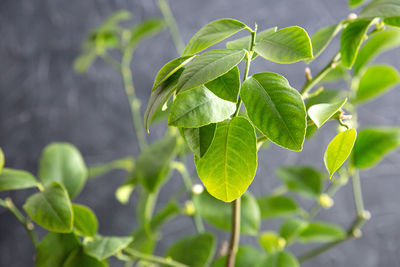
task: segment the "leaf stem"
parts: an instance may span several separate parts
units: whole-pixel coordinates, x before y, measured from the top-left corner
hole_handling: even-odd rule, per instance
[[[38,244],[38,240],[36,235],[34,231],[34,225],[28,218],[23,215],[15,205],[12,200],[12,199],[8,197],[4,200],[0,199],[0,206],[2,206],[9,210],[24,227],[28,234],[35,248],[36,248]]]
[[[151,262],[165,265],[173,267],[189,267],[186,265],[181,263],[168,258],[168,259],[156,256],[155,255],[145,254],[133,249],[127,248],[125,248],[124,251],[129,255],[136,259],[139,259]]]
[[[240,237],[240,226],[241,220],[240,216],[241,204],[241,199],[240,197],[233,201],[232,206],[232,229],[231,238],[228,251],[226,267],[234,267],[235,265],[235,259]]]

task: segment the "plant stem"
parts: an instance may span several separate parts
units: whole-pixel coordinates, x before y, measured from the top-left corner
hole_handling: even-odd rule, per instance
[[[151,262],[165,265],[175,267],[188,267],[188,266],[179,262],[173,260],[160,257],[148,254],[145,254],[135,250],[129,248],[125,248],[124,251],[129,255],[136,259],[139,259]]]
[[[0,206],[2,206],[8,209],[24,227],[28,234],[35,248],[36,248],[38,244],[38,240],[36,235],[34,231],[34,226],[32,222],[22,214],[12,201],[8,196],[5,200],[0,199]]]
[[[178,54],[181,55],[184,50],[184,44],[181,37],[177,26],[176,21],[172,13],[168,3],[168,0],[158,0],[158,5],[160,10],[163,15],[166,24],[167,24]]]
[[[240,197],[233,201],[232,206],[232,227],[231,231],[232,231],[227,258],[227,261],[226,266],[229,267],[234,267],[235,265],[235,259],[240,237],[240,224],[241,220],[240,216],[241,204],[241,199]]]
[[[353,194],[356,211],[357,215],[359,216],[363,214],[365,210],[364,209],[363,199],[362,196],[361,185],[360,181],[359,172],[358,170],[355,170],[352,178]]]

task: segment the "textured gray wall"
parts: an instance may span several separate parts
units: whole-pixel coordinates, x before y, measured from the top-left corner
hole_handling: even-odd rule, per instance
[[[111,12],[122,9],[129,9],[134,15],[134,20],[139,21],[147,17],[160,15],[153,0],[71,0],[67,1],[53,0],[20,1],[16,0],[1,0],[0,8],[0,145],[5,151],[8,167],[27,169],[36,174],[37,160],[43,147],[53,141],[68,141],[76,145],[83,153],[87,163],[98,163],[129,155],[137,155],[138,147],[131,129],[129,110],[119,76],[101,62],[97,62],[87,75],[77,75],[72,69],[72,63],[79,51],[80,44],[88,31],[99,24]],[[304,266],[400,266],[400,260],[400,193],[399,164],[400,152],[393,154],[370,172],[361,173],[366,207],[374,217],[365,225],[363,238],[350,241],[309,262]],[[282,27],[298,25],[312,33],[320,27],[334,23],[347,16],[346,0],[284,0],[280,1],[264,0],[169,0],[185,41],[200,27],[211,20],[224,17],[232,17],[253,25],[256,21],[261,29],[275,26]],[[130,206],[122,206],[114,199],[114,190],[125,176],[121,173],[114,172],[104,177],[89,182],[77,201],[88,205],[96,211],[100,220],[100,232],[104,234],[128,234],[134,225],[133,199]],[[334,134],[332,123],[311,141],[307,141],[303,153],[288,152],[275,146],[262,153],[259,160],[259,170],[251,189],[256,194],[270,192],[279,182],[274,174],[275,168],[281,164],[309,164],[323,168],[322,157],[324,148]],[[136,88],[141,99],[146,104],[155,72],[165,63],[176,56],[169,34],[165,30],[162,34],[140,45],[134,59],[133,69]],[[32,266],[33,249],[25,233],[15,219],[6,210],[0,209],[0,266]],[[394,90],[378,100],[359,109],[361,125],[400,125],[399,90]],[[335,195],[335,207],[320,214],[318,219],[333,221],[347,227],[353,219],[354,212],[350,185]],[[303,84],[304,64],[280,65],[258,59],[251,71],[273,71],[285,75],[296,89]],[[158,250],[161,254],[171,241],[191,232],[193,228],[189,220],[181,218],[168,225]],[[162,192],[160,201],[166,201],[168,197],[181,183],[178,177],[173,177]],[[314,70],[321,68],[329,59],[338,47],[337,42],[329,47],[329,51],[310,67]],[[390,62],[400,68],[398,51],[381,56],[382,61]],[[27,196],[26,192],[12,192],[11,196],[21,205]],[[163,128],[159,126],[151,135],[152,140],[161,134]],[[276,221],[263,225],[263,230],[275,229]],[[296,254],[305,251],[304,247],[293,247]],[[244,242],[257,242],[252,238],[243,238]]]

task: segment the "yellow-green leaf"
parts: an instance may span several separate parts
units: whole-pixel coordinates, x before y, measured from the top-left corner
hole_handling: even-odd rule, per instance
[[[334,115],[341,109],[346,102],[347,98],[343,100],[332,104],[331,104],[326,103],[318,104],[311,106],[308,110],[308,114],[311,119],[316,125],[319,128]]]

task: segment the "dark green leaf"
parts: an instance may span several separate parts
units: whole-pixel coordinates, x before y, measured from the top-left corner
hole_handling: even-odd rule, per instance
[[[294,215],[292,214],[299,212],[299,208],[296,202],[292,199],[288,197],[284,196],[271,196],[267,197],[262,197],[257,199],[257,201],[261,211],[261,217],[264,219],[274,217],[282,217],[290,215]]]
[[[299,237],[300,241],[305,242],[330,242],[340,240],[346,237],[346,233],[343,229],[336,225],[330,223],[320,222],[314,222],[309,224],[300,232]]]
[[[257,267],[298,267],[300,266],[297,260],[291,253],[285,251],[281,251],[276,253],[267,255]]]
[[[199,128],[180,128],[180,131],[189,148],[194,154],[196,156],[200,158],[206,153],[214,138],[216,126],[217,125],[213,123]]]
[[[23,207],[32,220],[44,228],[53,232],[67,233],[72,231],[73,221],[73,213],[69,197],[67,192],[62,185],[54,182],[43,191],[35,194],[29,197]]]
[[[357,168],[367,168],[371,167],[375,165],[383,159],[387,154],[400,146],[400,128],[368,128],[361,130],[355,143],[352,158],[352,164]]]
[[[134,26],[131,31],[131,37],[129,45],[131,46],[135,46],[139,42],[145,38],[155,35],[164,28],[165,25],[163,20],[158,18],[150,18]]]
[[[245,55],[245,50],[239,50],[219,49],[217,50],[211,50],[204,53],[195,58],[185,69],[182,74],[179,80],[177,87],[177,91],[179,92],[195,88],[199,86],[207,83],[221,76],[229,71],[239,63],[241,62]]]
[[[307,222],[297,218],[292,218],[294,219],[289,219],[283,223],[282,224],[280,230],[280,236],[285,239],[287,243],[291,243],[299,234],[307,225]]]
[[[283,147],[293,150],[298,151],[302,150],[306,129],[306,113],[304,103],[300,94],[290,86],[288,82],[284,77],[274,73],[258,73],[246,79],[242,86],[241,95],[249,117],[255,126],[268,138],[273,142]]]
[[[214,236],[208,233],[200,234],[199,235],[189,236],[182,239],[173,244],[166,252],[165,257],[169,257],[174,260],[192,267],[205,267],[209,265],[213,257],[215,248],[215,240]]]
[[[358,88],[356,92],[355,102],[362,102],[370,100],[391,89],[394,85],[398,83],[400,79],[399,75],[396,69],[388,65],[375,65],[367,68],[365,72],[362,76],[360,80]]]
[[[0,191],[9,190],[14,190],[30,188],[37,187],[39,183],[38,182],[33,175],[28,172],[25,171],[5,168],[1,171],[0,169]]]
[[[72,204],[72,206],[74,217],[74,221],[73,223],[75,232],[80,235],[85,236],[92,237],[96,234],[98,226],[98,222],[96,217],[94,213],[88,207],[81,205],[76,204]]]
[[[306,31],[300,27],[296,26],[287,27],[270,34],[255,44],[255,51],[262,57],[266,59],[274,62],[283,64],[292,63],[302,60],[311,58],[313,57],[311,41]]]
[[[342,28],[342,24],[340,23],[338,24],[332,25],[322,28],[315,33],[311,38],[312,47],[314,59],[319,56],[322,52],[328,45],[331,41],[339,32]],[[309,62],[311,61],[310,59]]]
[[[39,171],[38,175],[45,187],[55,181],[63,185],[67,190],[70,197],[73,198],[80,192],[86,182],[87,176],[88,174],[86,166],[81,154],[74,146],[68,143],[53,143],[45,147],[42,153],[39,166]]]
[[[364,7],[360,14],[360,17],[367,18],[373,18],[378,17],[382,18],[391,17],[395,17],[399,16],[400,12],[400,2],[399,2],[395,0],[374,0]]]
[[[69,254],[80,246],[79,239],[72,234],[64,234],[52,233],[50,232],[43,238],[39,244],[36,249],[35,262],[36,262],[35,267],[49,267],[62,266]]]
[[[226,202],[230,202],[239,197],[245,192],[255,176],[257,165],[257,157],[256,138],[254,129],[248,120],[243,117],[235,117],[235,118],[218,123],[214,139],[206,154],[201,158],[195,158],[195,162],[198,174],[210,194],[216,198]]]
[[[307,197],[311,197],[315,198],[319,196],[322,190],[324,174],[315,169],[311,167],[305,166],[285,166],[287,167],[282,167],[277,170],[277,174],[283,181],[288,189],[295,192]]]
[[[168,121],[168,126],[173,126],[189,128],[201,127],[213,123],[220,122],[229,118],[236,110],[236,104],[222,99],[217,96],[204,86],[199,86],[197,88],[178,94],[176,98],[172,104]]]
[[[210,22],[199,30],[191,39],[184,50],[183,55],[190,55],[195,54],[223,40],[247,27],[244,23],[233,19],[221,19]]]
[[[80,248],[76,248],[73,252],[72,251],[62,266],[63,267],[75,267],[79,266],[86,267],[104,267],[108,266],[108,265],[84,253],[83,247],[78,247]]]
[[[333,175],[341,166],[348,158],[353,148],[356,139],[357,133],[355,129],[350,129],[344,131],[340,133],[331,141],[326,150],[324,156],[324,161],[326,168],[329,172],[329,176],[332,177]]]
[[[395,16],[397,17],[388,17],[383,20],[384,24],[385,24],[389,26],[396,27],[400,27],[400,16]]]
[[[236,254],[235,259],[235,265],[239,267],[243,266],[246,267],[254,267],[259,262],[263,255],[264,254],[255,248],[250,246],[240,246]],[[212,267],[225,267],[227,258],[228,257],[224,256],[219,258],[213,263]]]
[[[393,48],[400,46],[400,29],[389,29],[375,34],[370,37],[360,49],[356,61],[354,65],[354,74],[358,74],[363,67],[370,61],[380,53]]]
[[[318,104],[311,106],[308,110],[308,114],[309,116],[316,125],[319,128],[334,115],[341,109],[346,102],[347,98],[345,99],[332,104],[324,103]]]
[[[85,253],[99,260],[103,260],[109,257],[115,255],[119,251],[123,249],[129,245],[132,240],[132,237],[118,237],[112,236],[108,237],[96,236],[94,239],[84,244],[84,249]]]
[[[223,230],[227,231],[231,231],[231,225],[232,209],[231,205],[220,201],[216,199],[206,192],[201,193],[203,194],[198,195],[194,195],[194,202],[196,210],[201,217],[206,221],[216,227]],[[241,201],[241,233],[251,235],[257,235],[259,230],[260,224],[260,211],[256,199],[249,193],[247,193],[242,196]]]
[[[351,68],[355,61],[360,47],[371,24],[371,20],[367,19],[358,19],[349,23],[346,27],[342,32],[341,39],[341,45],[340,49],[341,57],[341,61],[344,67]]]
[[[239,68],[236,66],[225,74],[212,81],[204,85],[216,95],[220,98],[229,101],[236,103],[237,102],[240,86],[240,77]]]

